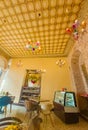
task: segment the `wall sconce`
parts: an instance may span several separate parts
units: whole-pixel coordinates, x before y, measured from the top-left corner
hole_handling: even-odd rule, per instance
[[[17,67],[21,67],[23,64],[21,60],[20,59],[17,63]]]
[[[57,62],[56,60],[56,64],[60,66],[58,67],[62,67],[65,63],[65,61],[61,59],[60,58]]]

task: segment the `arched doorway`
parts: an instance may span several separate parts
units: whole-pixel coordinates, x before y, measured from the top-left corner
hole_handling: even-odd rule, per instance
[[[82,57],[81,58],[81,53],[78,49],[77,52],[76,50],[72,56],[71,63],[73,74],[75,84],[77,93],[78,104],[81,116],[82,116],[86,119],[88,119],[88,113],[87,115],[88,111],[88,101],[87,97],[81,95],[85,94],[84,95],[86,94],[86,90],[85,83],[83,79],[82,70],[81,72],[83,65],[85,68],[85,64],[84,63],[80,64],[80,61]],[[86,79],[85,74],[84,73],[85,82],[87,80],[87,81],[88,83],[88,78]],[[88,74],[87,76],[88,77]]]
[[[81,53],[78,49],[77,52],[76,50],[72,56],[71,63],[73,75],[76,88],[77,92],[77,96],[79,94],[85,93],[86,92],[85,87],[85,86],[82,75],[80,70],[80,66],[79,62]]]

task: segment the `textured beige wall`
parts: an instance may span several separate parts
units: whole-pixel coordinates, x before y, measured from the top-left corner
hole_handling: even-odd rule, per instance
[[[58,58],[28,58],[24,59],[25,58],[21,59],[22,63],[23,63],[22,66],[18,67],[17,65],[17,61],[18,63],[19,59],[12,59],[12,63],[8,72],[6,76],[5,75],[5,80],[3,84],[3,90],[5,91],[9,91],[11,94],[16,96],[16,98],[15,102],[18,102],[20,94],[21,88],[23,84],[25,75],[26,69],[46,69],[46,72],[44,73],[42,73],[41,90],[41,98],[44,99],[48,99],[52,100],[54,96],[54,92],[57,90],[61,90],[64,86],[65,87],[69,90],[72,90],[71,81],[70,77],[69,66],[67,62],[67,60],[68,59],[64,58],[65,62],[65,65],[62,67],[58,67],[60,66],[56,65],[56,60],[57,62]]]
[[[69,64],[70,62],[74,53],[75,57],[74,59],[73,57],[74,61],[72,62],[76,62],[75,61],[79,64],[79,68],[81,72],[81,75],[83,80],[84,86],[83,84],[84,90],[84,91],[83,90],[80,86],[81,86],[81,77],[80,79],[78,75],[76,75],[75,79],[76,77],[76,81],[77,79],[79,83],[80,83],[78,87],[80,87],[79,89],[82,90],[81,94],[83,92],[86,91],[88,94],[88,85],[86,81],[85,76],[83,74],[82,67],[80,66],[84,64],[87,72],[86,72],[88,76],[88,11],[86,17],[87,18],[82,19],[86,21],[86,26],[85,31],[83,34],[80,30],[79,35],[80,33],[79,38],[76,42],[75,40],[75,44],[72,50],[71,51],[71,52],[68,58],[69,60]],[[77,68],[75,67],[76,68],[72,70],[71,68],[72,75],[70,76],[73,77],[72,80],[73,78],[73,86],[75,86],[75,90],[77,88],[75,80],[74,80],[73,71],[77,72],[78,70],[78,66]],[[78,50],[80,52],[79,61],[76,60],[76,59],[78,56],[77,57],[76,53]]]
[[[0,69],[2,69],[2,73],[0,77],[0,86],[1,88],[1,84],[3,80],[3,78],[5,75],[5,73],[8,67],[8,62],[6,58],[4,56],[0,55]]]

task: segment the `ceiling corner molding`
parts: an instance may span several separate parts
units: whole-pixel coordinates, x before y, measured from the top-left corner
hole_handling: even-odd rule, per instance
[[[8,61],[10,59],[10,55],[9,57],[0,47],[0,56],[1,56],[5,57]]]

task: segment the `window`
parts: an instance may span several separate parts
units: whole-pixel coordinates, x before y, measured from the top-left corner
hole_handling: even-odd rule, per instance
[[[0,67],[0,78],[2,74],[2,69]]]

